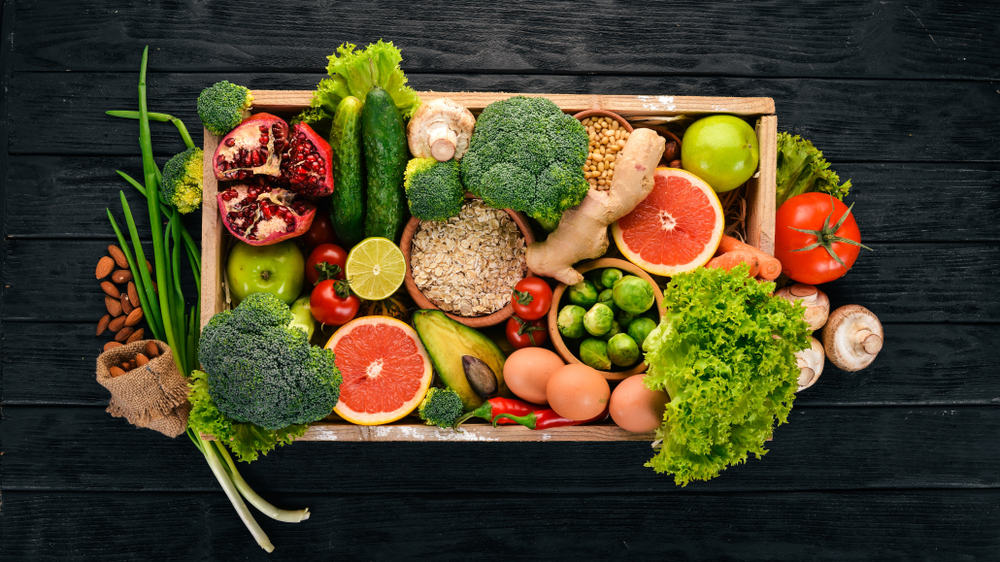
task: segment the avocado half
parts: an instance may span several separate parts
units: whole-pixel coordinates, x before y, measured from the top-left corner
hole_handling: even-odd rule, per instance
[[[413,324],[430,358],[438,377],[444,384],[458,393],[466,410],[471,410],[482,404],[483,400],[471,387],[464,372],[462,357],[468,355],[478,358],[488,365],[497,377],[499,394],[506,394],[507,389],[503,379],[503,367],[505,356],[497,345],[485,335],[450,318],[439,310],[418,310],[413,315]]]

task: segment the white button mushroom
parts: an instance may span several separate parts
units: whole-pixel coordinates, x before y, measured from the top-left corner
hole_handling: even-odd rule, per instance
[[[829,313],[829,300],[827,295],[813,286],[804,284],[794,284],[774,292],[776,295],[792,302],[801,301],[802,305],[806,307],[805,318],[810,330],[815,331],[823,327],[827,321]]]
[[[437,98],[421,105],[410,120],[408,127],[408,143],[411,154],[415,157],[427,158],[431,157],[443,162],[452,159],[460,159],[468,149],[469,143],[475,124],[475,118],[469,110],[460,104],[448,98]]]
[[[873,312],[859,305],[845,305],[832,312],[822,334],[823,344],[827,356],[834,365],[845,371],[857,371],[865,368],[873,361],[882,348],[884,335],[883,327]]]
[[[810,337],[810,348],[797,352],[795,355],[800,372],[797,392],[808,388],[815,384],[822,373],[824,367],[825,361],[824,349],[819,340],[814,337]]]

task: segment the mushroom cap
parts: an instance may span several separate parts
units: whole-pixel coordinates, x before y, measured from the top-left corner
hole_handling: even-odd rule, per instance
[[[805,318],[810,330],[815,331],[823,327],[828,320],[829,312],[829,300],[826,294],[815,287],[811,285],[797,283],[787,287],[783,288],[775,292],[776,295],[792,302],[801,301],[806,308]]]
[[[800,351],[795,354],[800,373],[798,380],[798,387],[796,392],[804,390],[810,387],[816,383],[822,373],[825,363],[825,357],[823,345],[814,337],[810,337],[810,348],[805,349]]]
[[[882,348],[884,335],[884,330],[877,316],[865,307],[858,305],[845,305],[832,312],[822,333],[823,346],[827,356],[834,365],[843,370],[851,372],[860,370],[870,365]]]
[[[451,99],[442,97],[423,103],[410,120],[408,127],[408,143],[411,154],[415,157],[432,157],[440,161],[446,161],[452,158],[461,159],[467,150],[475,124],[475,118],[468,109]]]

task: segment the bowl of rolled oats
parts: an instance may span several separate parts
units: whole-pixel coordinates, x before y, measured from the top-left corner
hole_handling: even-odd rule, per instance
[[[443,221],[427,221],[411,218],[404,230],[399,244],[407,263],[405,285],[409,294],[420,308],[441,310],[457,321],[474,328],[496,325],[505,321],[512,315],[511,299],[514,285],[529,274],[525,258],[526,246],[535,240],[524,215],[508,209],[493,209],[478,199],[469,196],[458,215]]]

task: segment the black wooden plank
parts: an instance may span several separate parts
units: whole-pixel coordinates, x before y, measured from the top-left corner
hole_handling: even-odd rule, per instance
[[[995,445],[1000,426],[1000,407],[967,406],[951,408],[929,407],[796,408],[788,424],[776,429],[769,455],[724,472],[715,480],[677,489],[670,478],[642,466],[652,453],[647,442],[599,443],[296,443],[241,469],[249,481],[264,491],[377,493],[389,489],[402,493],[437,491],[444,485],[449,491],[612,492],[671,492],[753,490],[810,490],[892,488],[959,488],[1000,486],[1000,448]],[[203,460],[184,435],[172,441],[149,430],[138,430],[94,407],[5,407],[3,483],[4,490],[215,490],[215,484]]]
[[[930,244],[882,243],[860,257],[852,271],[842,279],[825,286],[834,305],[856,303],[869,307],[885,322],[995,322],[1000,320],[1000,302],[993,297],[995,268],[1000,261],[1000,246],[992,243]],[[5,269],[0,274],[0,281],[9,286],[0,311],[5,319],[95,322],[103,313],[103,300],[93,276],[94,266],[107,244],[108,240],[11,239],[9,243]]]
[[[1000,325],[886,324],[887,344],[876,362],[867,370],[856,373],[841,372],[828,363],[820,383],[798,395],[796,404],[801,406],[894,404],[899,405],[987,405],[1000,400],[1000,358],[995,350],[995,342],[1000,340]],[[10,351],[0,358],[0,366],[5,374],[2,400],[5,405],[101,405],[107,402],[108,394],[90,375],[97,355],[108,336],[93,337],[95,322],[84,323],[8,322],[1,325],[5,344]],[[59,340],[59,353],[53,352],[53,337]]]
[[[695,495],[598,495],[455,494],[444,491],[431,494],[384,494],[360,497],[348,494],[298,495],[280,498],[288,506],[309,505],[311,518],[297,525],[261,520],[277,550],[268,556],[254,544],[222,494],[167,494],[7,493],[0,518],[5,554],[20,559],[66,559],[93,560],[146,559],[152,551],[161,560],[221,559],[296,560],[330,557],[340,560],[403,559],[465,560],[487,552],[490,558],[616,560],[688,559],[707,560],[786,560],[925,559],[973,560],[994,558],[1000,543],[996,529],[1000,526],[999,491],[932,491]]]
[[[239,8],[171,2],[120,3],[105,7],[71,2],[56,9],[47,2],[18,2],[13,64],[16,70],[133,70],[143,43],[152,45],[151,68],[175,70],[304,70],[324,68],[327,57],[341,41],[365,43],[385,36],[402,48],[407,70],[553,71],[678,74],[835,76],[996,78],[999,60],[994,45],[998,14],[989,2],[971,4],[949,0],[875,2],[862,0],[815,4],[680,1],[643,3],[595,3],[582,8],[575,2],[485,3],[467,2],[385,2],[354,9],[319,9],[272,2],[244,2]]]
[[[697,95],[762,96],[775,97],[780,128],[801,133],[821,147],[832,161],[996,161],[999,136],[996,86],[986,82],[954,81],[773,79],[629,76],[505,75],[469,74],[424,74],[412,76],[411,84],[420,89],[490,91]],[[12,89],[20,94],[10,100],[10,149],[14,154],[138,155],[136,123],[104,117],[104,109],[135,107],[135,73],[20,73],[14,75]],[[257,88],[312,89],[321,76],[317,74],[156,74],[149,76],[150,108],[176,114],[193,127],[198,123],[194,108],[198,91],[216,80],[226,78]],[[168,127],[159,127],[154,146],[166,157],[183,147]]]

